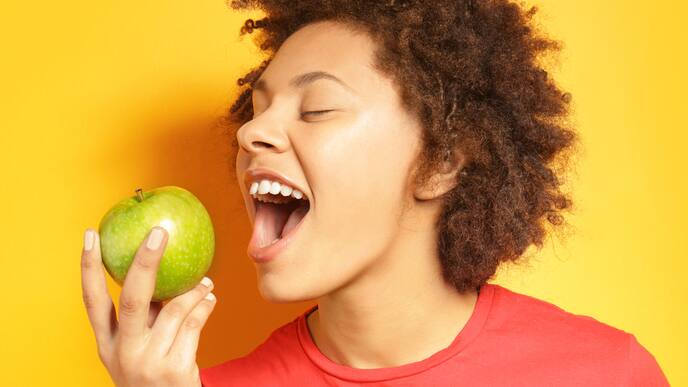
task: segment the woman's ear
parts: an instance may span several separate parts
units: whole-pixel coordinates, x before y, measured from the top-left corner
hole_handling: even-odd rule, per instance
[[[440,197],[455,187],[458,183],[459,175],[465,164],[465,157],[459,152],[450,152],[440,166],[440,170],[435,172],[424,186],[415,188],[414,195],[418,200],[431,200]]]

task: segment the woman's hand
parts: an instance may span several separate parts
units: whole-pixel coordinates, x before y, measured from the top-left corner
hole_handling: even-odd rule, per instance
[[[119,322],[111,299],[107,290],[100,249],[99,235],[94,229],[88,229],[84,238],[84,247],[81,260],[83,301],[96,338],[99,357],[107,369],[116,386],[201,386],[199,370],[195,360],[200,333],[215,305],[215,297],[211,292],[213,285],[209,279],[205,279],[191,290],[174,298],[163,306],[161,302],[151,302],[159,264],[169,236],[163,227],[154,227],[146,239],[139,247],[124,282],[119,302]]]

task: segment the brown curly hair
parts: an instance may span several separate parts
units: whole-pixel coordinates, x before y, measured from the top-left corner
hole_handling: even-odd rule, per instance
[[[235,10],[261,9],[267,16],[259,20],[247,19],[240,31],[240,36],[259,28],[264,32],[253,40],[269,57],[237,81],[238,85],[254,84],[284,41],[294,32],[308,23],[327,20],[340,22],[352,31],[365,31],[376,41],[375,68],[395,81],[405,108],[419,119],[423,127],[422,138],[423,148],[418,158],[419,173],[414,176],[417,184],[426,184],[431,174],[456,151],[465,159],[456,187],[444,196],[441,214],[437,221],[438,251],[445,279],[460,292],[478,288],[492,277],[501,262],[516,261],[532,244],[541,249],[549,227],[568,225],[561,213],[573,208],[572,200],[562,189],[563,179],[580,140],[568,121],[571,96],[556,85],[540,62],[544,53],[560,51],[562,44],[537,32],[532,19],[538,8],[525,9],[507,0],[412,0],[362,1],[340,0],[296,1],[288,0],[233,0],[228,4]],[[242,125],[252,119],[251,87],[241,91],[224,120],[230,125]]]

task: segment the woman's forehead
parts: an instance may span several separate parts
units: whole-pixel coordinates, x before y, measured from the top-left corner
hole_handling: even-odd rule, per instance
[[[309,25],[293,33],[280,47],[263,73],[260,78],[262,85],[258,88],[284,88],[298,84],[304,84],[294,79],[300,76],[308,83],[309,77],[303,74],[314,73],[324,73],[332,75],[329,80],[340,81],[342,87],[351,89],[349,91],[360,89],[361,85],[374,80],[377,75],[371,64],[373,49],[371,42],[365,35],[353,33],[333,23],[327,22],[321,22]]]

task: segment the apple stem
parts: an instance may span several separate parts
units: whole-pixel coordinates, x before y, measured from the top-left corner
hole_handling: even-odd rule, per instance
[[[144,196],[143,195],[142,190],[141,188],[137,188],[136,191],[138,201],[141,202],[144,200]]]

